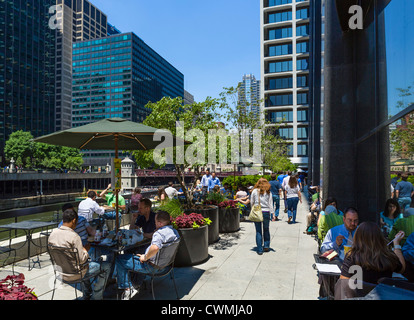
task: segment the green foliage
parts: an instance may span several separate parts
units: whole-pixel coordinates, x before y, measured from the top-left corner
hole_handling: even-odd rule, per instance
[[[26,168],[41,167],[48,169],[69,169],[73,170],[80,169],[83,163],[82,155],[78,149],[34,142],[33,137],[30,132],[25,132],[20,130],[11,134],[5,145],[5,149],[6,161],[10,161],[12,157],[16,160],[16,165],[23,166]]]
[[[155,207],[155,211],[164,211],[168,212],[173,219],[174,219],[183,213],[183,209],[179,200],[177,199],[171,199],[164,204],[156,208]]]
[[[218,204],[226,200],[226,197],[220,193],[211,192],[207,195],[206,200],[209,201],[214,201]]]
[[[254,186],[260,178],[264,178],[270,181],[270,175],[262,175],[264,176],[258,175],[247,175],[245,176],[237,176],[235,177],[229,176],[223,179],[222,184],[228,183],[231,187],[233,190],[237,190],[238,185],[239,186],[246,186],[250,184]]]

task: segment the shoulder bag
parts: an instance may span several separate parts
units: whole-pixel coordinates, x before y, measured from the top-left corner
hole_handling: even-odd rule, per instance
[[[259,201],[259,204],[252,204],[252,207],[250,213],[248,217],[248,220],[255,222],[262,222],[263,220],[263,216],[261,207]],[[258,195],[258,199],[260,200],[260,196],[259,191],[257,191]]]

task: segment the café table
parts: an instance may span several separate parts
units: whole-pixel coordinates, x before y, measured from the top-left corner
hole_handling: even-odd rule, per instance
[[[40,268],[40,263],[39,256],[37,256],[37,261],[33,259],[33,268],[31,268],[30,260],[31,260],[30,254],[30,250],[31,244],[35,245],[37,247],[42,247],[41,245],[37,245],[33,240],[33,234],[34,230],[39,229],[48,228],[53,226],[57,226],[59,222],[53,221],[43,221],[28,220],[24,221],[18,222],[2,225],[0,225],[0,228],[11,230],[21,230],[25,232],[26,237],[26,241],[18,248],[16,250],[23,248],[27,242],[28,250],[28,265],[29,263],[28,270],[30,271],[33,269],[35,264],[39,264]]]
[[[321,258],[319,254],[314,254],[314,259],[315,261],[314,268],[318,270],[320,277],[321,283],[327,295],[328,300],[334,300],[334,294],[333,289],[340,275],[340,270],[343,262],[337,257],[331,260],[325,258]],[[324,265],[328,266],[336,266],[339,268],[339,272],[337,271],[329,271],[319,270],[317,268],[316,264]]]

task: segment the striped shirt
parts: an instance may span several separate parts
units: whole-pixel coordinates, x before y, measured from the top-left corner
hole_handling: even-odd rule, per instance
[[[88,236],[87,227],[89,227],[90,226],[88,222],[84,217],[80,216],[78,216],[78,219],[76,227],[74,231],[80,236],[83,245],[85,245],[87,242]],[[60,228],[63,225],[63,221],[61,221],[58,227]]]

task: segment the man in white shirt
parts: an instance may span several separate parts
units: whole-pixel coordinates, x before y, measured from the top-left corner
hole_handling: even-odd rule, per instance
[[[96,197],[97,195],[95,191],[89,191],[88,194],[88,198],[80,202],[78,208],[78,216],[84,217],[89,223],[93,218],[93,213],[95,213],[99,215],[103,215],[105,213],[105,209],[96,202]]]
[[[287,185],[288,185],[290,178],[291,172],[287,172],[287,175],[283,178],[282,187],[284,198],[284,205],[285,207],[284,212],[287,213],[287,198],[285,190],[286,186]]]
[[[181,193],[177,191],[176,188],[173,187],[173,182],[169,182],[169,185],[165,190],[166,193],[169,198],[169,199],[173,199],[174,197],[179,195]]]
[[[202,197],[204,198],[208,192],[209,190],[209,180],[210,180],[212,176],[210,174],[210,170],[207,168],[204,175],[203,175],[201,180],[202,192]]]

